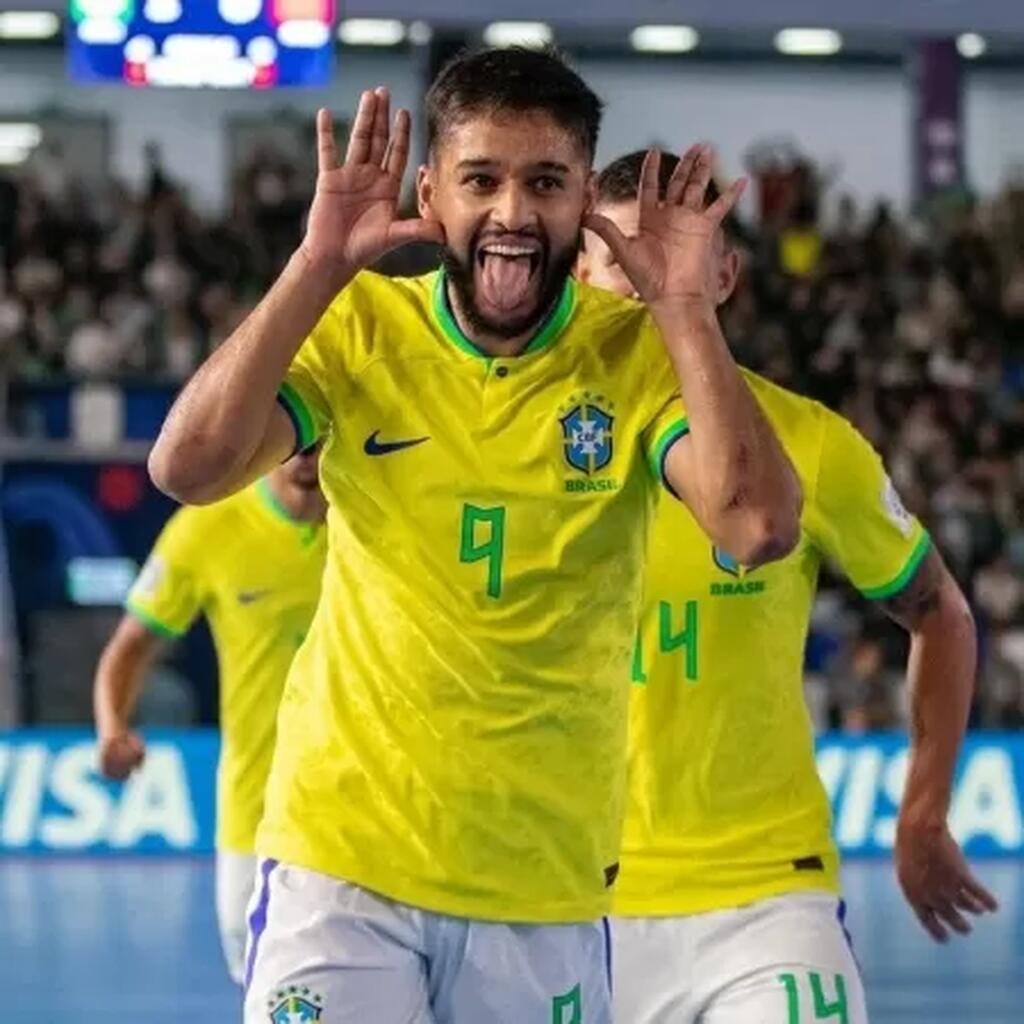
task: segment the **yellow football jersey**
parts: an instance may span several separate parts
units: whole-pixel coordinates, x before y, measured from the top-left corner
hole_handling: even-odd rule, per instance
[[[621,831],[630,660],[639,608],[647,529],[664,452],[686,429],[673,373],[650,317],[640,305],[571,282],[522,356],[487,358],[461,334],[449,308],[442,273],[401,281],[364,272],[337,297],[291,367],[280,396],[298,428],[300,447],[325,434],[320,471],[329,504],[330,551],[321,604],[286,685],[258,850],[262,854],[336,876],[414,906],[475,919],[551,922],[591,919],[605,911]]]
[[[288,668],[307,631],[315,611],[326,554],[326,530],[318,525],[293,520],[279,503],[265,479],[228,499],[210,506],[179,509],[168,521],[126,601],[127,610],[157,634],[173,638],[185,633],[199,614],[207,615],[219,666],[221,751],[218,769],[216,841],[218,848],[251,854],[263,806],[263,794],[272,756],[276,714]]]
[[[820,564],[829,559],[869,598],[887,597],[905,585],[929,548],[928,534],[904,509],[876,453],[848,422],[820,405],[746,373],[747,380],[795,466],[805,494],[799,546],[783,560],[746,572],[712,545],[680,502],[660,501],[652,534],[641,635],[634,656],[630,720],[629,793],[615,912],[641,916],[685,914],[738,906],[750,901],[800,889],[837,889],[839,858],[831,837],[829,805],[816,771],[811,726],[802,688],[805,643]]]

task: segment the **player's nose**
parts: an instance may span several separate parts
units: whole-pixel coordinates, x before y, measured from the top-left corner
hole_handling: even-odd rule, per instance
[[[510,232],[520,231],[535,224],[536,217],[528,190],[515,182],[509,182],[496,194],[491,214],[492,220]]]

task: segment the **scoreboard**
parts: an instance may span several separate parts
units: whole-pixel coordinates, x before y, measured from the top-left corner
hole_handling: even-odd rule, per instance
[[[71,0],[67,44],[69,71],[74,80],[96,83],[117,82],[136,87],[157,86],[247,88],[267,89],[279,86],[323,85],[329,82],[333,65],[336,0]]]

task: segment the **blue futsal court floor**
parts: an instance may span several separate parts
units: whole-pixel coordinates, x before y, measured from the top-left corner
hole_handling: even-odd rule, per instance
[[[240,1020],[240,998],[225,977],[213,915],[213,861],[203,858],[73,859],[4,859],[0,864],[0,1018],[2,1024],[222,1024]],[[844,876],[850,928],[865,975],[873,1024],[1021,1024],[1024,1020],[1024,861],[989,861],[978,864],[979,875],[1001,902],[1001,912],[980,922],[971,938],[936,947],[922,931],[903,902],[887,861],[861,861],[848,863]]]

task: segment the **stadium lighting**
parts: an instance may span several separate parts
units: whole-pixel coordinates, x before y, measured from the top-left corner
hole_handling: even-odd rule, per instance
[[[975,59],[980,57],[987,51],[987,42],[985,38],[978,33],[970,32],[966,32],[958,36],[956,42],[957,49],[962,58],[969,59]]]
[[[51,11],[15,11],[0,12],[0,39],[13,40],[43,40],[53,38],[60,33],[60,20],[57,14]]]
[[[34,122],[0,122],[0,166],[10,167],[19,166],[25,162],[42,140],[43,135],[41,127]]]
[[[778,31],[774,40],[777,51],[785,55],[806,56],[832,56],[842,49],[842,36],[837,32],[830,29],[802,28],[788,28]]]
[[[682,53],[691,51],[696,48],[699,42],[699,34],[691,27],[683,25],[643,25],[634,29],[630,36],[631,47],[635,50],[641,52],[668,53]]]
[[[0,127],[0,148],[30,150],[39,144],[42,140],[42,131],[39,125],[31,122],[1,122]]]
[[[411,22],[408,28],[408,36],[409,40],[413,45],[420,46],[429,44],[433,36],[433,32],[430,25],[426,22],[421,20]]]
[[[537,49],[541,48],[552,43],[554,35],[550,26],[542,22],[493,22],[484,29],[483,39],[487,46],[502,47],[520,46]]]
[[[405,26],[401,21],[392,19],[360,18],[344,19],[340,24],[338,32],[340,41],[346,45],[361,46],[380,46],[384,47],[397,45],[404,41],[406,34]]]
[[[0,166],[4,166],[8,167],[21,165],[27,160],[30,154],[31,150],[21,147],[0,145]]]

